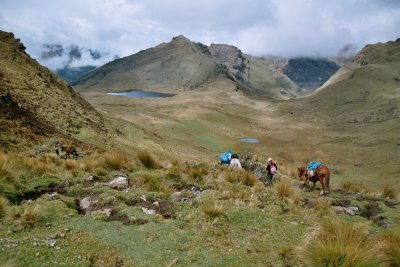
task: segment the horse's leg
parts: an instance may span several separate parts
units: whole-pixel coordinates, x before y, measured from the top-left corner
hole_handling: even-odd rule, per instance
[[[320,196],[324,195],[325,193],[324,187],[325,189],[324,177],[320,177],[319,181],[320,181],[322,189],[321,188]]]

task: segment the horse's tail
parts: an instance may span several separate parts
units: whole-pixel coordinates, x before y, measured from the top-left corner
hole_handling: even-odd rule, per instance
[[[329,189],[330,175],[330,171],[328,167],[326,167],[327,171],[326,176],[326,185],[328,191]]]

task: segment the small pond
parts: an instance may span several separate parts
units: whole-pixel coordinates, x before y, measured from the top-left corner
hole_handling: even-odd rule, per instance
[[[121,96],[133,98],[156,98],[171,97],[175,95],[175,94],[162,93],[158,92],[149,92],[136,89],[132,90],[130,90],[121,92],[113,93],[106,93],[109,95],[117,96]]]
[[[242,138],[238,140],[241,142],[252,143],[259,143],[258,139],[254,138]]]

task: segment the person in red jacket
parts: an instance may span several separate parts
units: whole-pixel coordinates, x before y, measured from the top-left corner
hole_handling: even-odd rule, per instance
[[[272,158],[268,158],[268,164],[266,169],[268,173],[269,182],[272,183],[272,180],[274,175],[278,169],[278,168],[275,162],[273,162]]]

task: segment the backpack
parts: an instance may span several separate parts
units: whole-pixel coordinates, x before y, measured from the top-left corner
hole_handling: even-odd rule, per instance
[[[221,154],[219,158],[219,161],[224,164],[228,164],[230,163],[229,156],[232,156],[232,152],[231,150],[227,150],[227,151]]]

